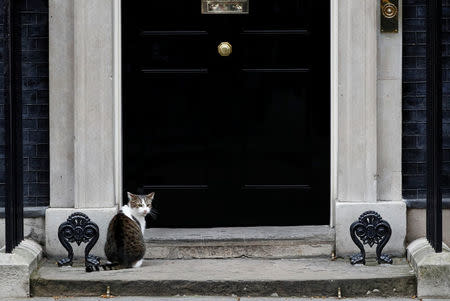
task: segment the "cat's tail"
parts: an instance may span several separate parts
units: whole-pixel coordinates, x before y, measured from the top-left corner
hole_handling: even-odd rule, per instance
[[[100,267],[104,270],[115,270],[120,269],[122,268],[120,264],[119,263],[115,263],[107,262],[106,264],[92,265],[90,265],[86,266],[86,272],[90,273],[91,272],[96,271],[100,271]]]
[[[101,266],[103,269],[104,270],[113,270],[120,269],[121,265],[118,263],[107,262],[106,264],[102,264]]]

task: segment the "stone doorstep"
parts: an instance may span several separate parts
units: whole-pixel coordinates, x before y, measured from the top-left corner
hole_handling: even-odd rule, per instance
[[[114,297],[113,301],[317,301],[317,298],[293,298],[271,297],[264,297],[266,298],[256,297],[242,298],[238,297],[206,296],[201,297],[197,296],[169,297],[153,297],[131,296],[126,297]],[[363,297],[365,298],[344,298],[348,301],[413,301],[411,297],[407,298],[370,298]],[[62,299],[64,301],[100,301],[105,300],[105,298],[97,297],[70,297]],[[55,301],[55,298],[51,297],[37,297],[30,299],[26,299],[29,301]],[[448,301],[448,299],[425,299],[422,301]],[[8,298],[1,301],[19,301],[25,299]],[[322,298],[318,300],[329,300],[327,301],[340,300],[337,298]]]
[[[334,230],[328,226],[298,226],[294,227],[250,227],[228,228],[186,229],[152,228],[145,231],[147,250],[145,258],[150,259],[203,259],[248,257],[249,258],[291,258],[314,257],[330,257],[334,250],[335,238]]]
[[[418,297],[423,298],[446,298],[450,299],[450,248],[444,244],[442,253],[435,253],[426,238],[421,238],[412,242],[407,248],[407,257],[409,261],[414,269],[417,276],[417,289]]]
[[[58,268],[53,262],[44,261],[38,270],[31,276],[31,285],[32,295],[40,297],[55,296],[99,296],[105,293],[108,285],[112,294],[116,296],[215,296],[268,297],[272,296],[287,297],[313,297],[318,296],[337,297],[339,287],[343,297],[413,297],[416,293],[416,280],[413,271],[404,259],[396,259],[394,265],[353,266],[346,260],[333,261],[323,258],[310,258],[308,259],[211,259],[177,260],[146,260],[141,268],[86,273],[82,264],[78,264],[71,267]]]

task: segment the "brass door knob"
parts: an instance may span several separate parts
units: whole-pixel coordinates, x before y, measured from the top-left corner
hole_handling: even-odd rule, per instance
[[[219,44],[218,49],[218,53],[222,56],[229,56],[232,52],[232,45],[228,42],[223,42]]]

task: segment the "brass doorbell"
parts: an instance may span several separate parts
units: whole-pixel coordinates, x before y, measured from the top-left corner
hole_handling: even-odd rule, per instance
[[[398,0],[381,0],[380,6],[381,14],[381,32],[386,33],[397,33],[399,25],[397,24],[399,23],[398,18],[399,11]]]

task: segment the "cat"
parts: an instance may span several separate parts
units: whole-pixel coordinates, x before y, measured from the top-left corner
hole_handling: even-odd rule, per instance
[[[123,268],[139,268],[142,264],[146,249],[143,235],[146,227],[146,221],[145,217],[149,214],[154,217],[156,213],[152,206],[152,202],[156,193],[153,192],[147,195],[136,195],[128,192],[128,204],[123,206],[121,210],[111,219],[107,232],[107,238],[104,249],[107,258],[109,263],[103,265],[103,269],[116,267]]]

